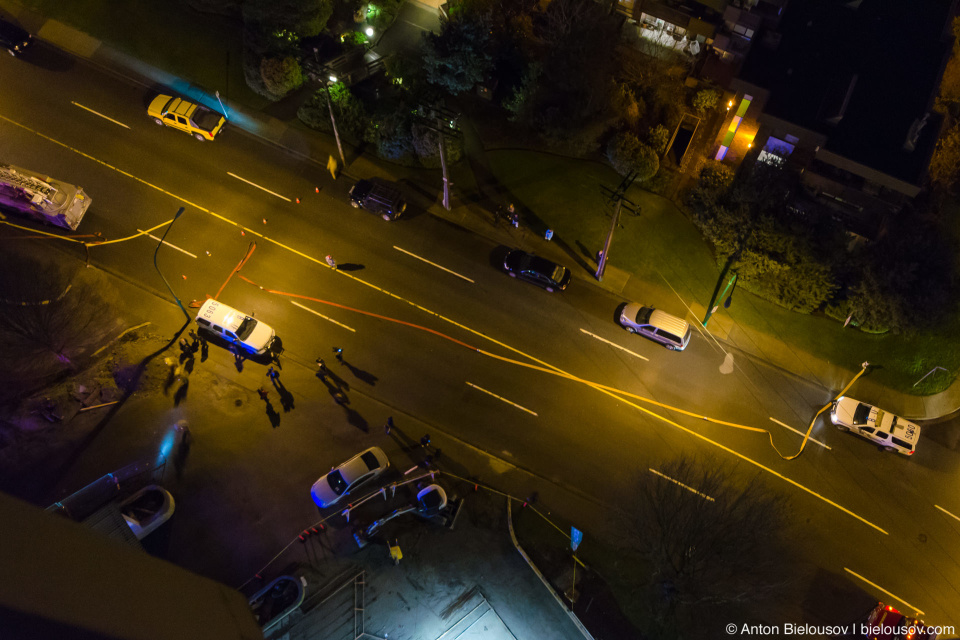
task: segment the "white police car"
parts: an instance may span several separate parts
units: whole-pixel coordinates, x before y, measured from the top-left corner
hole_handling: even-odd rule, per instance
[[[904,455],[913,455],[920,433],[920,426],[874,406],[843,396],[834,401],[830,415],[832,423],[842,431],[851,431],[865,438],[873,441],[888,451],[896,451]]]

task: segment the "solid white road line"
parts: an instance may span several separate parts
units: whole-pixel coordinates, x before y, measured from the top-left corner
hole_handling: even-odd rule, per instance
[[[127,129],[131,128],[125,124],[107,116],[85,106],[71,100],[71,104],[87,111]]]
[[[900,602],[916,612],[917,617],[923,616],[924,612],[879,586],[853,571],[848,568],[844,567],[844,570],[857,578],[879,590],[883,593]]]
[[[231,172],[227,172],[228,175],[268,193],[272,195],[288,202],[291,202],[291,199],[274,192],[246,179],[239,176]]]
[[[769,419],[774,422],[783,427],[801,436],[804,436],[804,433],[793,428],[780,421],[770,417]],[[809,441],[819,445],[827,449],[828,450],[832,450],[831,447],[811,437]]]
[[[957,520],[960,521],[960,517],[935,504],[934,506],[938,509]]]
[[[328,321],[352,332],[356,332],[355,329],[339,322],[303,305],[291,300],[292,304],[311,313]]]
[[[498,395],[480,387],[468,381],[465,384],[494,397],[519,409],[538,417],[537,413],[520,405],[510,401]]]
[[[196,255],[177,246],[167,241],[163,240],[163,244],[183,253],[193,258],[197,258]],[[149,233],[144,232],[143,230],[137,229],[138,232],[159,242],[161,241],[161,238]]]
[[[580,330],[581,332],[609,345],[621,350],[635,357],[648,361],[648,358],[636,353],[629,350],[615,343],[605,339],[582,328]]]
[[[442,266],[397,246],[393,246],[393,248],[399,251],[424,262],[430,265],[454,275],[471,283],[475,283],[473,280],[456,272]]]
[[[649,471],[671,482],[709,501],[716,501],[711,497],[706,495],[699,492],[693,488],[678,481],[654,469],[650,468],[649,467]]]

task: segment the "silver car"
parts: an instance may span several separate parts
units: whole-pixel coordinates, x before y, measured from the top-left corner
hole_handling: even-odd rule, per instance
[[[332,506],[345,497],[353,494],[361,487],[381,475],[389,466],[389,459],[379,447],[372,447],[334,468],[330,472],[316,481],[312,486],[311,495],[317,506],[321,508]]]
[[[623,308],[620,315],[619,322],[628,332],[637,333],[654,341],[664,345],[667,349],[681,351],[687,347],[691,337],[691,326],[685,321],[655,308],[633,303],[627,303]]]

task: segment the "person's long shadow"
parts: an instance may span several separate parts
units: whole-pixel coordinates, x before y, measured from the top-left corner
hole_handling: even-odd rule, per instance
[[[280,415],[274,408],[271,402],[268,399],[266,402],[266,413],[273,428],[277,428],[280,424],[281,419]]]
[[[288,412],[294,408],[294,402],[295,402],[293,394],[288,391],[280,380],[276,378],[273,381],[274,386],[278,392],[280,398],[280,402],[284,412]]]
[[[318,378],[322,381],[330,394],[337,403],[343,405],[349,404],[349,399],[345,392],[349,390],[350,385],[327,369],[316,374]]]
[[[343,359],[342,364],[347,367],[354,376],[364,382],[372,386],[374,386],[378,380],[378,377],[367,371],[358,368],[351,364],[347,361]]]

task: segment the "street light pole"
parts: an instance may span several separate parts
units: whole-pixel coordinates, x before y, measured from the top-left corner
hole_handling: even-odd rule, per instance
[[[332,99],[329,87],[331,83],[337,83],[337,77],[332,74],[328,76],[328,80],[324,82],[324,86],[328,100],[328,106],[331,122],[337,145],[342,167],[345,167],[345,159],[332,107]],[[318,52],[318,48],[314,46],[313,50],[318,67],[320,67]],[[326,68],[320,68],[320,73],[327,73]]]
[[[158,273],[188,321],[188,324],[191,320],[191,317],[186,311],[180,300],[174,292],[171,286],[160,270],[157,261],[157,257],[159,249],[164,242],[166,236],[175,221],[181,216],[184,211],[184,207],[180,207],[173,219],[167,227],[157,246],[154,256],[154,264]]]

